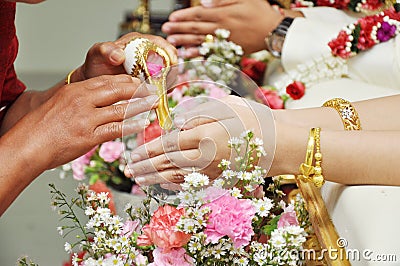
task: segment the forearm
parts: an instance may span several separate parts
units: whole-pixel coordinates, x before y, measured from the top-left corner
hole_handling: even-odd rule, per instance
[[[30,141],[29,134],[25,131],[19,131],[12,129],[0,138],[0,188],[0,217],[23,190],[38,176],[45,170],[45,167],[41,165],[41,162],[37,160],[44,151],[42,149],[39,152],[34,142]]]
[[[394,95],[396,96],[391,96],[356,102],[352,103],[358,113],[363,131],[364,130],[400,130],[400,120],[395,118],[391,119],[392,116],[400,112],[400,95]],[[343,130],[344,128],[342,121],[339,114],[335,109],[328,107],[324,107],[322,108],[310,108],[291,110],[274,110],[274,116],[276,121],[286,123],[295,126],[308,128],[315,127],[320,127],[324,129],[337,130]]]
[[[400,153],[400,131],[340,131],[321,129],[321,152],[323,156],[322,163],[323,174],[326,180],[347,184],[400,185],[400,171],[396,166]],[[301,128],[295,128],[290,125],[276,125],[277,143],[273,165],[270,171],[269,175],[287,174],[299,174],[299,166],[305,160],[306,146],[308,138],[309,129]]]

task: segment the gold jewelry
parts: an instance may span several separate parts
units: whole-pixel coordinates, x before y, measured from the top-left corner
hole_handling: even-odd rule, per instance
[[[159,122],[160,127],[165,130],[169,130],[172,128],[173,124],[168,104],[166,82],[167,76],[171,63],[168,53],[165,50],[149,40],[145,38],[135,38],[126,44],[124,51],[126,55],[126,59],[124,63],[124,66],[128,73],[134,77],[137,77],[143,80],[148,80],[153,85],[157,86],[157,95],[160,100],[156,112]],[[164,70],[159,74],[152,76],[147,66],[147,60],[150,53],[157,53],[163,60],[163,66]]]
[[[71,83],[71,77],[76,70],[77,69],[73,69],[73,70],[69,72],[65,79],[65,84],[67,85]]]
[[[320,128],[311,128],[308,141],[306,153],[305,162],[301,164],[299,169],[300,173],[299,178],[307,182],[313,182],[317,188],[321,187],[325,183],[322,173],[322,169],[321,165],[322,159],[322,155],[320,151]],[[315,166],[312,165],[315,157]],[[314,155],[314,150],[316,151]]]
[[[343,99],[339,98],[335,98],[330,100],[329,100],[323,104],[323,107],[331,107],[335,109],[339,114],[342,120],[345,130],[362,130],[359,117],[357,112],[353,105],[349,102]]]

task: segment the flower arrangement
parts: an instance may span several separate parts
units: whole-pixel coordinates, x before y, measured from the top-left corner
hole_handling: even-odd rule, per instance
[[[352,11],[358,13],[364,12],[363,13],[378,11],[382,9],[391,3],[391,1],[383,0],[319,0],[315,1],[307,0],[296,0],[292,6],[293,7],[306,7],[323,6],[332,7],[338,9]]]
[[[252,131],[246,131],[239,137],[232,138],[229,142],[229,147],[237,154],[233,163],[223,159],[219,165],[222,171],[221,177],[211,182],[208,176],[195,172],[186,175],[176,198],[176,204],[166,204],[149,196],[144,198],[141,206],[126,205],[127,220],[111,212],[109,194],[104,192],[97,193],[90,190],[86,184],[80,184],[77,189],[78,197],[68,200],[62,192],[50,184],[53,201],[52,206],[59,208],[59,213],[68,224],[63,225],[58,228],[59,233],[64,236],[72,232],[77,235],[74,242],[66,242],[65,250],[72,255],[72,265],[249,265],[299,265],[301,261],[300,252],[306,239],[309,228],[308,217],[302,200],[299,196],[287,204],[283,199],[284,194],[280,189],[280,179],[276,178],[263,190],[266,171],[256,165],[259,158],[265,154],[262,141],[254,136]],[[77,209],[84,213],[88,219],[86,223],[79,220]]]

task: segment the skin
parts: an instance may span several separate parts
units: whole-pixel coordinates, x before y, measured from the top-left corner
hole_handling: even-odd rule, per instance
[[[230,30],[231,33],[230,40],[243,47],[245,54],[247,54],[266,49],[264,38],[282,21],[285,16],[293,17],[302,16],[301,12],[286,10],[284,15],[272,7],[267,1],[261,0],[237,0],[233,1],[215,0],[213,1],[207,1],[206,5],[193,7],[176,11],[170,14],[169,19],[162,27],[162,31],[168,35],[167,40],[175,46],[182,46],[186,47],[186,56],[191,57],[198,54],[198,49],[189,48],[202,44],[207,34],[213,34],[216,29],[221,28]]]
[[[292,110],[271,110],[265,106],[233,96],[221,100],[220,108],[227,108],[235,111],[236,117],[225,115],[221,112],[216,112],[211,103],[207,103],[190,112],[178,117],[176,121],[188,121],[184,123],[179,122],[184,130],[173,137],[166,137],[157,139],[134,150],[132,156],[134,162],[128,174],[133,174],[137,182],[143,185],[158,183],[183,182],[183,175],[191,171],[179,166],[190,164],[215,179],[220,173],[215,166],[221,158],[230,158],[230,152],[227,148],[227,142],[230,136],[237,136],[238,124],[248,129],[252,128],[257,136],[263,139],[265,149],[268,155],[259,161],[259,165],[268,171],[267,177],[282,174],[299,174],[298,166],[304,161],[310,127],[321,127],[321,151],[323,155],[322,166],[325,179],[331,181],[345,184],[358,185],[372,184],[377,185],[400,185],[399,172],[398,167],[387,167],[396,165],[397,158],[400,154],[400,122],[387,116],[388,113],[397,113],[399,109],[398,103],[400,95],[358,102],[353,104],[361,118],[363,131],[344,131],[342,123],[336,111],[331,108],[319,108]],[[204,167],[196,155],[207,153],[209,148],[199,145],[205,136],[212,138],[214,146],[214,154],[208,167]]]
[[[124,118],[128,118],[156,107],[158,98],[155,94],[155,89],[140,86],[140,80],[125,74],[123,63],[125,59],[123,51],[124,45],[133,38],[138,36],[150,39],[167,51],[173,63],[177,61],[175,48],[162,38],[154,36],[130,33],[113,42],[98,43],[92,46],[88,52],[84,64],[78,67],[71,77],[71,84],[66,85],[65,81],[61,81],[46,91],[26,91],[8,108],[0,128],[1,135],[0,142],[0,195],[0,215],[2,215],[20,193],[38,176],[44,171],[64,164],[84,154],[96,145],[122,136],[122,131],[129,133],[139,132],[148,124],[148,120],[139,120],[123,123]],[[128,105],[125,101],[133,98],[138,98],[134,105]],[[38,3],[42,1],[23,1],[27,3]]]

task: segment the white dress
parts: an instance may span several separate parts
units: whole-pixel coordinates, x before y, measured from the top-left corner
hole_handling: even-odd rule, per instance
[[[400,187],[380,186],[346,186],[328,181],[323,187],[322,194],[340,237],[345,238],[348,244],[346,248],[361,256],[359,260],[355,255],[355,259],[351,261],[352,265],[400,265]],[[355,101],[391,95],[400,93],[400,38],[398,37],[387,42],[377,45],[367,52],[361,53],[348,61],[350,78],[343,78],[335,80],[324,81],[307,88],[305,96],[301,99],[296,101],[288,101],[286,107],[291,109],[321,106],[325,101],[336,97],[340,97],[350,101]],[[306,18],[296,18],[290,28],[284,44],[281,64],[286,71],[294,70],[297,65],[316,57],[329,50],[327,43],[346,25],[357,19],[336,9],[321,7],[302,10]],[[266,83],[272,85],[278,81],[281,76],[279,67],[267,76]]]

